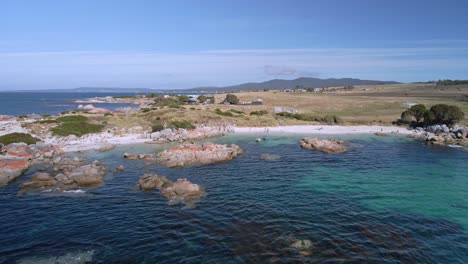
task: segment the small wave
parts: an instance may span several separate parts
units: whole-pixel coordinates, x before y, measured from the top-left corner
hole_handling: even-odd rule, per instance
[[[77,190],[62,191],[65,193],[86,193],[86,191],[79,189]]]

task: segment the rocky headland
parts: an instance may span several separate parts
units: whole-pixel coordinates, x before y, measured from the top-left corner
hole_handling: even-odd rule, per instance
[[[326,153],[343,153],[347,151],[347,149],[344,145],[344,141],[340,140],[331,140],[315,138],[304,138],[299,141],[300,146],[305,149],[311,150],[315,150],[320,151]]]

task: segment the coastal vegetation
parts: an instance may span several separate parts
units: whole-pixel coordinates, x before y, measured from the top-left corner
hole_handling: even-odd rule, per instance
[[[440,80],[435,83],[438,85],[459,85],[468,84],[468,80],[454,80],[446,79],[444,80]]]
[[[0,143],[6,145],[13,143],[24,143],[29,144],[27,145],[38,143],[36,142],[41,141],[29,134],[23,133],[11,133],[1,136],[0,137]]]
[[[239,99],[236,95],[232,94],[227,94],[224,100],[223,99],[223,103],[231,104],[235,105],[239,103]]]
[[[342,119],[335,115],[329,115],[322,117],[315,115],[303,113],[297,113],[281,112],[276,114],[277,116],[294,119],[303,121],[307,121],[320,122],[325,123],[329,125],[342,124],[344,123]]]
[[[89,123],[89,119],[85,116],[78,115],[76,116],[65,116],[57,118],[56,120],[59,125],[50,129],[53,134],[59,136],[65,136],[74,135],[80,137],[84,135],[93,133],[97,133],[101,132],[105,125],[99,124],[95,124]]]
[[[441,124],[452,126],[457,123],[464,119],[464,113],[459,107],[454,105],[440,104],[433,105],[430,109],[426,109],[425,105],[419,104],[411,107],[405,111],[401,115],[401,121],[405,122],[409,124],[414,127],[419,126]]]

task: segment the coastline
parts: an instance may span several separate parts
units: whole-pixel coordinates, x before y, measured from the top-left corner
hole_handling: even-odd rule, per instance
[[[329,125],[301,125],[299,126],[288,126],[266,127],[232,127],[232,132],[241,134],[242,133],[268,133],[272,132],[276,133],[311,134],[362,134],[385,133],[408,135],[417,133],[416,131],[407,129],[408,128],[393,126],[341,126],[337,125],[333,126]]]
[[[268,127],[228,127],[225,134],[245,134],[268,133],[303,134],[339,135],[340,134],[373,134],[378,132],[388,134],[400,135],[404,136],[419,133],[402,127],[388,126],[328,126],[308,125],[306,126],[290,126]],[[43,140],[46,144],[59,145],[64,152],[76,152],[90,150],[97,150],[103,147],[111,145],[127,145],[148,143],[152,141],[149,133],[136,133],[117,136],[109,133],[96,134],[86,135],[80,138],[76,138],[69,140],[54,137]]]

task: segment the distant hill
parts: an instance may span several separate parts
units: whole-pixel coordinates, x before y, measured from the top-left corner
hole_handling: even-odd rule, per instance
[[[275,79],[258,83],[251,82],[232,86],[218,87],[201,87],[186,89],[174,89],[168,90],[144,88],[122,88],[116,87],[112,88],[106,87],[82,87],[71,89],[32,90],[12,91],[10,92],[59,92],[82,93],[178,93],[201,92],[231,92],[246,91],[270,89],[283,89],[306,88],[312,88],[331,87],[353,85],[371,85],[396,84],[399,82],[389,81],[365,80],[349,78],[334,79],[336,78],[327,79],[311,78],[303,77],[292,80],[287,80]]]
[[[297,87],[306,88],[312,88],[331,87],[351,85],[373,85],[392,84],[396,84],[399,82],[389,81],[365,80],[350,78],[345,78],[337,79],[333,78],[327,79],[301,77],[293,80],[287,80],[275,79],[263,82],[257,83],[246,83],[238,85],[222,87],[209,87],[203,88],[203,87],[188,89],[185,91],[212,91],[225,92],[248,91],[254,90],[273,89],[292,89]]]

